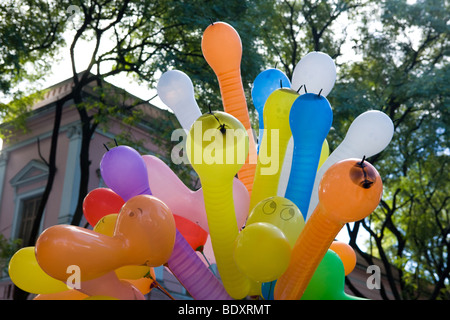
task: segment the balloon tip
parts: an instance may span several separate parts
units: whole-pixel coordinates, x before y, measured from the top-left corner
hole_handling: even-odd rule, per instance
[[[318,96],[319,98],[323,89],[321,88],[318,94]]]
[[[366,156],[364,154],[363,157],[361,161],[357,163],[358,166],[363,167],[364,167],[364,161],[366,160]]]

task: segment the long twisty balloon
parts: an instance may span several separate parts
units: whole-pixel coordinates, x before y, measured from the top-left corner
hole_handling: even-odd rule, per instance
[[[300,96],[296,99],[291,108],[289,119],[291,129],[294,143],[294,149],[291,169],[285,197],[295,203],[302,213],[305,219],[307,214],[311,194],[319,162],[321,152],[324,141],[331,127],[333,116],[331,106],[326,98],[316,94],[308,93]]]
[[[186,145],[187,154],[190,162],[194,169],[199,175],[202,186],[211,241],[219,272],[225,289],[232,298],[241,299],[247,295],[250,289],[250,281],[238,269],[233,258],[235,240],[239,233],[235,213],[233,198],[233,181],[234,177],[244,162],[248,152],[248,137],[244,127],[235,117],[223,112],[214,112],[205,114],[198,118],[189,132]]]
[[[381,198],[383,186],[380,176],[376,169],[367,161],[355,159],[347,159],[334,164],[324,175],[321,181],[319,189],[319,204],[307,222],[302,232],[296,242],[292,251],[290,263],[287,270],[277,281],[275,289],[275,299],[282,300],[296,300],[300,299],[316,269],[336,236],[346,223],[361,220],[370,214],[377,206]]]
[[[240,66],[242,55],[242,44],[239,35],[233,27],[226,23],[222,22],[215,22],[206,28],[203,34],[201,45],[202,51],[205,59],[215,73],[218,79],[223,103],[224,111],[232,115],[242,123],[247,131],[249,139],[249,149],[247,161],[238,172],[239,179],[243,182],[250,194],[252,189],[257,157],[257,151],[256,144],[254,139],[241,77]]]
[[[277,89],[284,87],[286,88],[290,88],[291,84],[287,76],[281,71],[275,68],[270,68],[261,72],[254,80],[252,89],[251,94],[253,103],[255,108],[258,113],[259,117],[259,128],[258,147],[257,151],[259,152],[260,147],[263,137],[264,127],[265,129],[264,120],[264,109],[266,101],[272,92],[273,92]]]
[[[260,150],[254,179],[254,183],[252,193],[250,200],[250,211],[261,201],[267,198],[272,197],[277,195],[278,186],[287,147],[289,140],[292,135],[289,123],[289,116],[292,105],[299,96],[298,93],[290,89],[276,89],[268,98],[265,104],[263,114],[264,116],[265,130],[260,146]]]
[[[157,91],[160,98],[175,114],[183,129],[187,131],[189,130],[192,124],[201,114],[200,110],[194,96],[194,88],[191,79],[184,72],[177,70],[169,70],[162,74],[157,85]]]
[[[310,200],[309,208],[306,221],[311,215],[318,203],[318,189],[320,181],[324,173],[336,162],[349,158],[361,158],[364,156],[368,158],[383,151],[389,144],[394,133],[394,126],[392,120],[383,112],[376,110],[371,110],[361,114],[353,121],[348,130],[344,139],[340,144],[329,156],[319,169],[315,178],[313,189]]]

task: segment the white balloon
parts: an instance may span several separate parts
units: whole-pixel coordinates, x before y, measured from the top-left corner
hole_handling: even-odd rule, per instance
[[[189,130],[196,119],[202,115],[194,95],[194,88],[191,79],[183,72],[176,70],[171,70],[162,74],[157,85],[157,92],[162,102],[168,106],[175,114],[183,129]]]
[[[375,110],[371,110],[361,114],[353,121],[348,130],[344,139],[341,143],[329,156],[319,169],[316,175],[307,216],[307,220],[311,216],[318,203],[318,188],[322,177],[328,168],[337,162],[349,158],[368,158],[381,152],[388,146],[393,136],[394,130],[394,126],[392,120],[383,112]]]
[[[327,96],[333,87],[336,79],[336,67],[334,62],[329,55],[322,52],[315,51],[307,54],[298,62],[294,69],[291,84],[292,89],[301,93],[311,93],[320,94],[323,96]]]
[[[292,164],[293,154],[293,138],[291,135],[291,138],[290,138],[286,149],[284,161],[282,167],[278,186],[277,195],[281,197],[284,197],[288,183]]]

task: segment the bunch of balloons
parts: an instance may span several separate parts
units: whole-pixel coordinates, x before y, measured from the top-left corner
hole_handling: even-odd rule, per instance
[[[50,227],[41,234],[35,246],[18,251],[12,259],[9,268],[11,278],[16,285],[29,292],[39,294],[38,298],[90,299],[95,298],[128,299],[143,299],[152,287],[160,285],[155,281],[153,267],[164,266],[176,277],[194,299],[243,299],[250,296],[258,296],[264,299],[359,299],[344,293],[344,278],[356,265],[356,255],[349,245],[334,240],[346,223],[363,219],[377,207],[382,193],[382,181],[377,171],[366,159],[384,150],[392,139],[393,123],[383,112],[371,110],[356,117],[341,144],[330,155],[327,138],[333,120],[332,109],[326,97],[332,90],[336,77],[335,63],[326,53],[310,52],[296,65],[291,82],[279,69],[270,68],[260,73],[253,82],[252,99],[259,116],[259,138],[254,139],[240,73],[242,46],[239,35],[233,27],[223,22],[213,22],[204,32],[201,44],[204,57],[218,77],[224,110],[201,113],[196,101],[192,80],[180,70],[166,71],[158,81],[157,92],[162,101],[173,110],[186,134],[185,153],[190,164],[200,178],[202,188],[193,191],[182,182],[166,163],[153,155],[141,155],[129,146],[117,146],[106,152],[100,164],[101,175],[108,188],[96,188],[85,197],[84,214],[92,229],[63,225]],[[208,262],[199,252],[209,241],[219,274],[212,272]],[[68,288],[66,283],[74,271],[79,270],[79,287]]]

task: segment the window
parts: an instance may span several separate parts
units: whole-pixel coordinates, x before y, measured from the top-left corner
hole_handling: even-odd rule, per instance
[[[22,239],[22,246],[27,245],[33,225],[42,196],[45,189],[45,182],[48,176],[48,166],[40,160],[33,159],[22,168],[16,174],[10,181],[11,186],[14,188],[14,199],[13,197],[14,215],[11,236],[12,239]]]
[[[37,213],[41,199],[42,199],[42,195],[38,195],[28,199],[22,200],[22,203],[20,215],[20,222],[17,239],[18,238],[22,239],[22,245],[28,244],[29,239]]]

